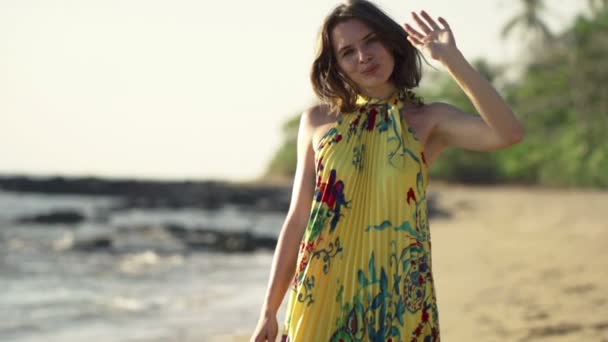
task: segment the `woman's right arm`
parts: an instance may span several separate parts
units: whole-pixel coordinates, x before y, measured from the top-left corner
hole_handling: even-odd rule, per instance
[[[300,242],[308,223],[315,187],[315,179],[314,151],[312,145],[313,117],[320,107],[314,107],[302,113],[297,138],[297,162],[290,204],[287,215],[279,235],[273,259],[265,298],[260,314],[260,320],[251,341],[274,341],[277,333],[277,323],[276,318],[277,312],[294,277]]]

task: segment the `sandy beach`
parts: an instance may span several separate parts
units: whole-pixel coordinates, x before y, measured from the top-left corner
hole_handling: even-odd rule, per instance
[[[549,189],[534,187],[504,186],[482,187],[435,184],[429,184],[429,193],[437,198],[438,207],[450,213],[449,217],[434,218],[430,221],[433,255],[432,261],[435,277],[442,341],[608,341],[608,191]],[[243,325],[235,331],[215,336],[211,341],[249,341],[248,329],[253,330],[257,317],[247,317]],[[248,301],[247,305],[261,303],[266,280],[261,276],[257,282],[250,285],[249,294],[259,292],[260,299]],[[259,309],[247,307],[245,311],[252,313]],[[283,318],[284,302],[279,317]]]

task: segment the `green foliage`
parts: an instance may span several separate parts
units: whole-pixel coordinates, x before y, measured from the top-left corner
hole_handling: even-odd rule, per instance
[[[486,184],[495,183],[503,180],[497,160],[493,154],[455,149],[447,149],[433,165],[430,171],[431,177],[435,179],[442,179],[447,181],[456,182]]]
[[[297,146],[296,142],[292,140],[288,140],[283,143],[271,161],[264,176],[266,178],[282,178],[293,177],[296,168],[297,160]]]
[[[297,136],[301,117],[301,113],[297,113],[285,122],[282,127],[283,137],[283,142],[275,154],[262,178],[270,178],[287,179],[293,177],[296,168],[297,160]]]
[[[606,162],[608,154],[608,91],[605,86],[608,80],[608,11],[604,10],[603,14],[598,14],[592,19],[579,16],[573,26],[562,34],[556,44],[528,66],[527,71],[517,84],[510,87],[509,92],[515,111],[521,115],[527,130],[526,144],[531,155],[520,162],[527,166],[535,182],[546,185],[563,186],[587,186],[606,187],[608,183],[608,171]]]

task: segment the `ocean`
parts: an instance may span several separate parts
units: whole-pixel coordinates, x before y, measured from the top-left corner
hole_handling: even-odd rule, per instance
[[[0,341],[80,341],[90,338],[96,341],[175,341],[190,340],[205,341],[212,337],[227,334],[248,335],[254,328],[263,299],[272,257],[272,250],[256,250],[252,252],[224,252],[193,247],[167,230],[167,226],[177,225],[186,229],[209,227],[222,231],[246,231],[265,236],[277,237],[284,219],[284,214],[250,211],[231,205],[217,210],[189,209],[131,209],[113,210],[121,201],[116,197],[33,194],[0,191]],[[79,212],[86,218],[81,222],[70,224],[31,223],[19,218],[64,210]]]

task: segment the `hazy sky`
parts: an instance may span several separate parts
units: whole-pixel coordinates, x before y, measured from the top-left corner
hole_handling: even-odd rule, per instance
[[[0,0],[0,174],[63,175],[173,179],[199,179],[218,178],[240,180],[255,177],[262,173],[281,141],[280,127],[286,119],[310,105],[314,99],[308,76],[313,57],[317,31],[324,17],[339,1],[318,0],[296,1],[264,0],[254,1],[82,0],[64,1]],[[469,60],[483,55],[493,61],[513,60],[517,54],[515,40],[507,46],[497,36],[506,21],[519,10],[519,0],[440,0],[406,1],[386,0],[376,2],[400,23],[411,22],[409,12],[425,9],[434,17],[443,16],[450,23],[461,50]],[[584,9],[584,0],[547,1],[552,14],[547,18],[552,28],[559,30]]]

